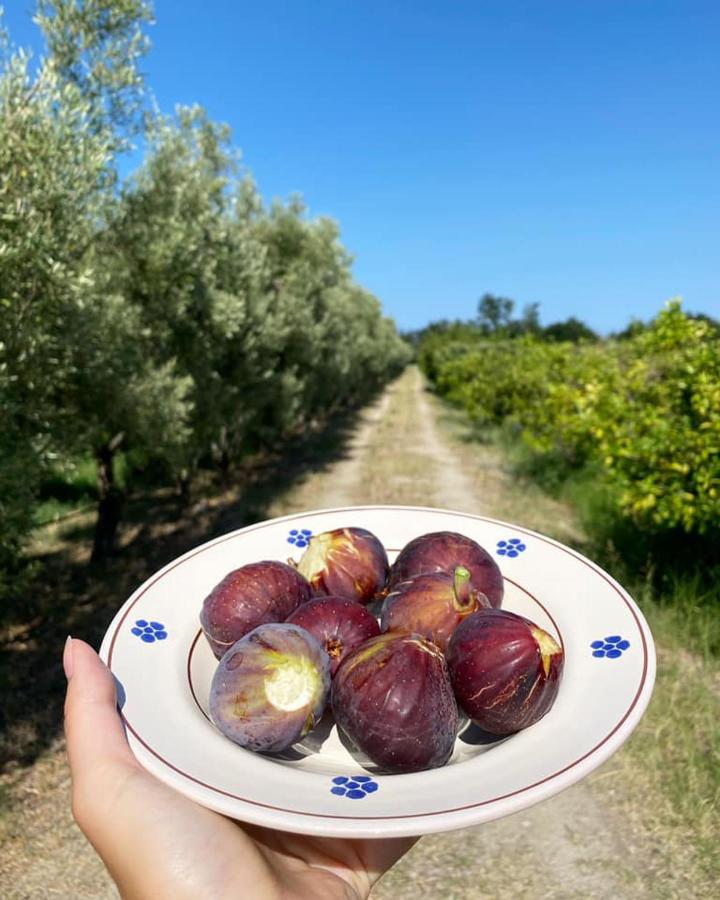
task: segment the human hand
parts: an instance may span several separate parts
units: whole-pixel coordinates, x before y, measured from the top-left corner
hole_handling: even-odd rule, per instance
[[[68,683],[65,707],[65,729],[72,780],[72,806],[75,819],[104,862],[125,900],[172,900],[251,897],[255,900],[335,900],[356,900],[367,897],[373,884],[417,841],[415,837],[385,840],[320,838],[283,832],[234,821],[200,806],[151,776],[137,761],[128,744],[117,708],[113,676],[88,644],[76,639],[67,639],[63,660]]]

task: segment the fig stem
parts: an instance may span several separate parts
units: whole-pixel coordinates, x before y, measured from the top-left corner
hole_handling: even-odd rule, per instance
[[[459,610],[465,610],[472,602],[472,594],[470,582],[471,574],[464,566],[459,566],[454,569],[453,580],[453,592],[454,596],[453,601],[455,608]]]

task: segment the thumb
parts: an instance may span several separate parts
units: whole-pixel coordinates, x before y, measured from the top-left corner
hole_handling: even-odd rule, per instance
[[[65,729],[68,754],[73,783],[97,773],[101,769],[107,770],[108,766],[122,768],[139,766],[127,742],[122,722],[117,710],[115,685],[112,674],[92,648],[81,640],[68,638],[63,655],[63,664],[68,680],[65,708]]]

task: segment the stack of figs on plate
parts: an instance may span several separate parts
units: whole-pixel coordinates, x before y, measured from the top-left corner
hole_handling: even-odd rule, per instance
[[[551,635],[528,619],[502,609],[503,579],[495,560],[476,541],[455,532],[434,532],[417,537],[404,547],[391,567],[381,541],[368,530],[349,526],[314,535],[299,562],[258,561],[229,572],[204,600],[200,620],[210,647],[220,661],[211,684],[210,716],[222,733],[246,749],[271,753],[285,750],[313,729],[329,706],[339,729],[377,766],[389,773],[413,772],[442,766],[450,759],[461,722],[460,711],[490,735],[509,735],[535,723],[549,710],[557,695],[563,667],[563,651]]]

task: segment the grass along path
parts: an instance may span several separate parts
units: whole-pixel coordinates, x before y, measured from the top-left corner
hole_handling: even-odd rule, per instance
[[[374,900],[414,898],[419,894],[444,900],[495,900],[603,898],[683,898],[713,896],[696,857],[693,836],[657,822],[667,810],[663,784],[644,762],[661,762],[648,754],[654,732],[667,720],[667,712],[654,704],[636,738],[590,778],[546,802],[502,820],[462,831],[425,837],[375,889]],[[342,460],[309,475],[269,506],[269,515],[282,515],[314,508],[364,504],[402,504],[450,508],[516,522],[573,543],[583,539],[570,508],[543,495],[538,489],[518,484],[505,469],[500,451],[468,441],[464,421],[425,392],[419,371],[409,368],[361,418]],[[0,895],[9,898],[112,898],[118,896],[106,873],[71,821],[62,744],[60,740],[12,787],[13,816],[5,819],[0,877]],[[673,663],[685,672],[687,666],[674,656]]]

